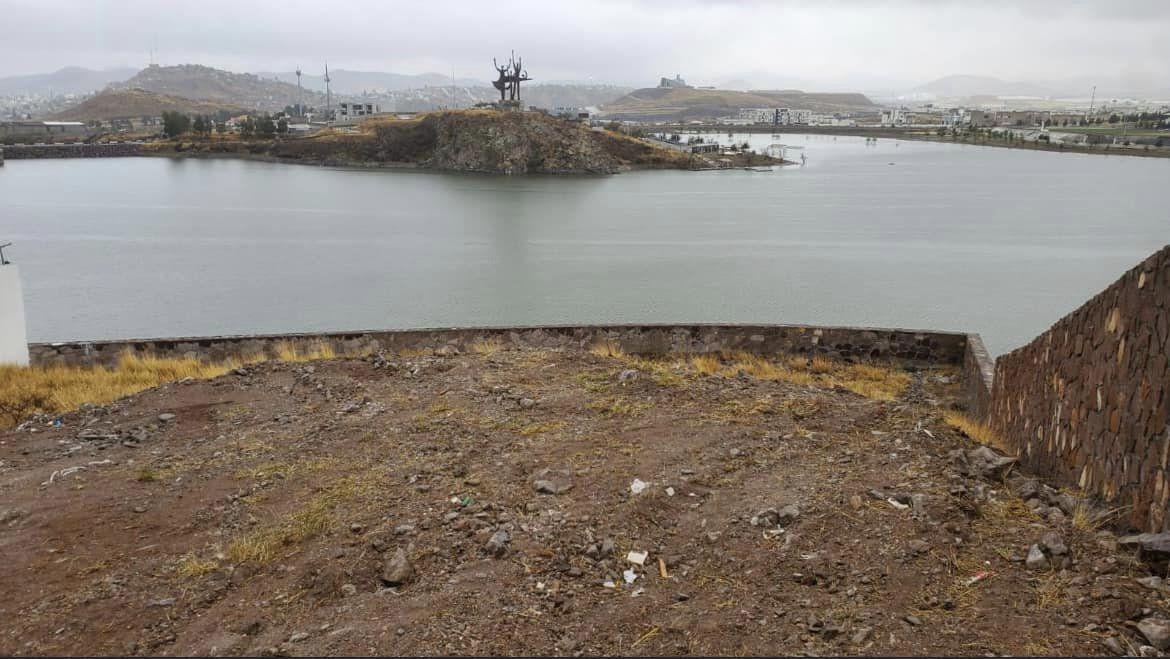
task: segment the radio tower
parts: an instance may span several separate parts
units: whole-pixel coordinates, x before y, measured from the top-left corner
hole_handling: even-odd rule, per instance
[[[327,121],[332,119],[331,106],[331,97],[330,82],[331,80],[328,71],[328,66],[326,61],[325,68],[324,81],[326,85],[327,97],[327,106],[326,119]]]
[[[302,73],[302,69],[298,66],[295,72],[298,82],[298,103],[297,108],[298,116],[304,116],[302,87],[301,83]]]

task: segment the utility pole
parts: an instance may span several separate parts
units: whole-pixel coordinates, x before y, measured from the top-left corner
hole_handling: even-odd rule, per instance
[[[1096,85],[1094,85],[1092,88],[1090,105],[1089,110],[1089,114],[1091,118],[1094,109]]]

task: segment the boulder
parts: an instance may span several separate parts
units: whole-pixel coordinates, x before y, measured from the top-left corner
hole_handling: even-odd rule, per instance
[[[386,585],[393,586],[399,586],[407,583],[414,577],[414,570],[404,549],[399,547],[393,556],[384,563],[381,579]]]

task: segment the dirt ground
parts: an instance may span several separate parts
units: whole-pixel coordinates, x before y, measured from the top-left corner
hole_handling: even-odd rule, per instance
[[[951,452],[977,446],[941,420],[958,394],[954,370],[913,370],[907,390],[895,401],[873,400],[844,389],[730,372],[708,375],[681,356],[654,362],[590,352],[486,347],[482,350],[251,365],[214,380],[171,384],[101,407],[29,422],[0,436],[0,654],[303,655],[408,654],[1115,654],[1144,644],[1135,622],[1168,610],[1164,592],[1135,581],[1151,574],[1067,494],[1039,487],[1003,465],[981,472]],[[1023,563],[1034,542],[1046,547],[1040,567]]]

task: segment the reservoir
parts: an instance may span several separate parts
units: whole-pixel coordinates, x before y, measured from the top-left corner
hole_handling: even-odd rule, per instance
[[[1023,344],[1170,240],[1170,159],[1064,154],[948,144],[809,135],[738,135],[760,149],[775,141],[802,147],[788,156],[807,163],[773,171],[641,171],[606,177],[502,177],[410,171],[362,171],[240,161],[153,158],[10,160],[0,170],[0,242],[14,242],[6,254],[22,268],[30,341],[44,341],[478,325],[686,322],[807,323],[979,331],[995,355]]]

